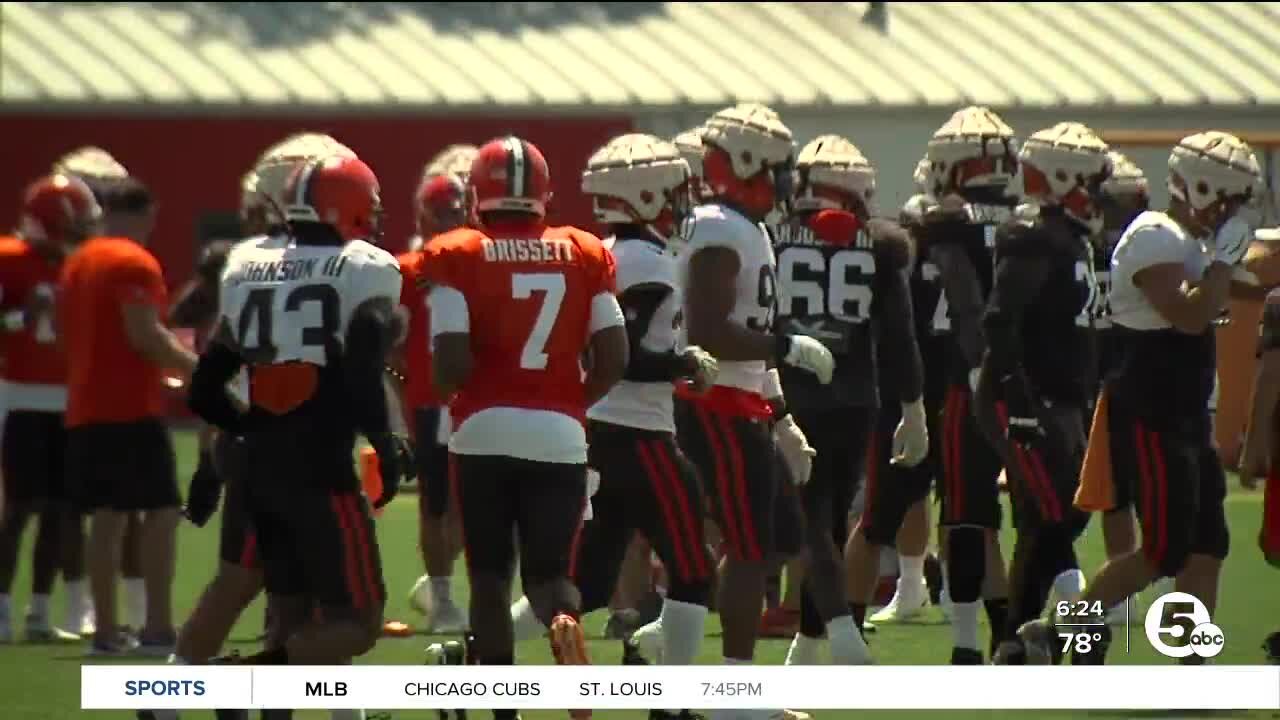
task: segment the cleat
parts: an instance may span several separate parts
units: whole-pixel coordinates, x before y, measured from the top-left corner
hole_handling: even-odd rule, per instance
[[[823,664],[820,650],[822,641],[808,642],[802,641],[803,635],[797,634],[793,639],[784,661],[784,666],[807,665],[819,665]]]
[[[602,636],[607,639],[624,639],[629,636],[642,625],[639,611],[632,609],[624,609],[611,612]]]
[[[427,625],[428,631],[435,634],[456,634],[464,632],[468,626],[468,619],[465,612],[451,601],[435,604],[428,616]]]
[[[140,635],[136,637],[133,654],[146,657],[159,657],[166,658],[174,653],[176,642],[176,634],[172,633],[166,636],[148,637]]]
[[[565,614],[559,614],[553,620],[550,627],[550,642],[553,654],[558,665],[581,666],[590,664],[585,638],[582,628],[575,619]],[[591,709],[572,709],[568,713],[573,720],[589,720],[592,715]]]
[[[1265,638],[1262,647],[1266,654],[1268,662],[1275,664],[1280,664],[1280,631],[1272,633]]]
[[[623,641],[623,649],[621,663],[624,665],[640,665],[645,666],[649,665],[649,662],[644,656],[636,645],[629,639]]]
[[[408,593],[408,602],[411,609],[425,616],[429,615],[432,603],[428,576],[424,574],[417,579]]]
[[[903,623],[919,618],[928,606],[928,585],[922,581],[916,588],[904,588],[900,578],[896,586],[896,590],[889,603],[868,618],[871,622],[884,624]]]
[[[1017,640],[1022,646],[1022,651],[1027,665],[1047,665],[1060,663],[1061,659],[1060,647],[1054,624],[1042,619],[1037,619],[1025,623],[1016,631]]]
[[[25,642],[31,644],[51,644],[80,642],[80,636],[53,626],[45,619],[37,620],[28,616],[24,636]]]
[[[115,641],[95,636],[86,653],[89,657],[122,657],[133,653],[139,646],[138,640],[131,635],[121,633]]]
[[[952,665],[984,665],[985,661],[981,651],[969,648],[955,647],[952,652],[950,663]]]
[[[800,615],[799,611],[789,610],[780,606],[766,610],[761,617],[758,633],[760,637],[787,638],[794,636],[798,632]]]

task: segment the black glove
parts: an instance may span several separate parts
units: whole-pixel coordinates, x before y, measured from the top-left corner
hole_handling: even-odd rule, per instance
[[[1039,406],[1027,384],[1018,374],[1012,374],[1002,380],[1002,393],[1006,406],[1008,417],[1006,436],[1010,441],[1026,446],[1034,444],[1045,437],[1045,433],[1038,410]]]
[[[212,451],[205,450],[200,453],[199,460],[190,482],[187,500],[182,512],[196,527],[203,527],[209,520],[217,509],[221,494],[222,485],[221,476],[216,472]]]
[[[366,437],[378,459],[379,471],[382,481],[382,492],[380,497],[374,500],[373,504],[376,509],[386,505],[395,497],[403,480],[415,473],[415,463],[413,450],[407,438],[393,433],[379,433]]]

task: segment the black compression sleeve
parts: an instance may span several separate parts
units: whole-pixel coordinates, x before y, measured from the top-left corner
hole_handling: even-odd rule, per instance
[[[913,402],[923,395],[923,365],[915,333],[915,324],[907,270],[886,269],[882,273],[875,297],[875,309],[878,340],[886,352],[884,356],[894,358],[899,379],[899,399],[901,403]]]
[[[345,382],[355,427],[366,436],[391,432],[390,409],[393,405],[387,399],[388,388],[383,381],[384,365],[395,338],[393,311],[390,300],[386,298],[375,298],[362,303],[354,312],[348,328],[344,361]]]
[[[237,433],[243,431],[245,419],[232,403],[225,384],[232,379],[244,364],[240,354],[224,343],[214,340],[201,355],[193,372],[188,393],[188,405],[193,412],[207,423],[228,432]]]
[[[658,309],[672,295],[672,288],[657,284],[647,284],[629,288],[620,295],[619,302],[623,310],[629,346],[629,360],[623,379],[635,382],[668,382],[688,375],[690,370],[684,359],[673,351],[657,352],[645,348],[642,342]]]
[[[997,379],[1005,377],[1021,368],[1021,343],[1019,335],[1026,308],[1034,302],[1045,280],[1048,270],[1048,259],[1042,256],[1028,256],[1016,255],[1002,258],[996,267],[992,291],[983,320],[988,346],[988,362]]]

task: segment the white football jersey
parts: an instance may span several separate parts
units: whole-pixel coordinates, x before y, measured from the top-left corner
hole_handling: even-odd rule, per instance
[[[667,286],[672,290],[655,312],[640,343],[643,348],[658,353],[670,352],[676,348],[681,324],[682,295],[677,277],[677,265],[674,256],[655,243],[643,239],[611,240],[605,242],[610,247],[616,263],[616,290],[619,297],[631,287],[650,284]],[[668,382],[639,382],[620,380],[607,395],[587,411],[590,419],[622,426],[662,432],[674,432],[672,384]]]
[[[679,258],[680,281],[687,288],[689,259],[701,248],[722,247],[735,251],[739,259],[740,267],[736,281],[737,298],[729,320],[759,332],[772,332],[776,310],[776,262],[771,242],[763,225],[754,223],[738,212],[724,205],[709,204],[695,207],[683,233],[687,243]],[[765,361],[720,361],[716,384],[758,393],[763,392],[767,368]],[[687,343],[687,334],[681,331],[681,341]]]
[[[328,341],[336,340],[340,348],[355,309],[367,300],[380,297],[389,299],[393,307],[400,301],[401,277],[398,262],[391,254],[360,239],[343,245],[298,245],[286,234],[253,238],[236,245],[229,254],[220,289],[219,308],[221,319],[228,323],[245,359],[254,364],[272,364],[296,361],[325,366]]]
[[[1132,221],[1122,235],[1112,255],[1110,279],[1111,283],[1110,299],[1112,324],[1136,330],[1157,330],[1172,327],[1170,323],[1154,308],[1134,282],[1134,275],[1148,267],[1165,264],[1181,264],[1184,268],[1187,282],[1199,282],[1211,260],[1203,244],[1197,239],[1187,234],[1177,223],[1161,212],[1145,211]]]

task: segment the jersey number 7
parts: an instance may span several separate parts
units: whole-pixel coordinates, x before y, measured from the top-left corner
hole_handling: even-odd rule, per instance
[[[542,293],[541,303],[533,326],[522,350],[520,365],[521,369],[540,370],[547,368],[548,360],[546,348],[549,337],[555,325],[566,291],[566,284],[564,275],[560,273],[517,273],[512,275],[512,298],[518,300],[534,298],[534,293]]]

